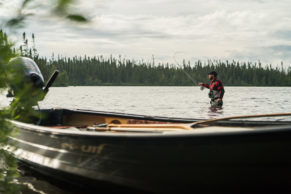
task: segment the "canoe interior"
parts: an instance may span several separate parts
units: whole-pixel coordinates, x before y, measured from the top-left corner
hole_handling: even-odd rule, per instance
[[[63,129],[72,127],[81,128],[87,128],[91,126],[105,125],[112,124],[168,124],[191,123],[199,120],[200,119],[186,118],[163,117],[153,116],[140,115],[134,114],[129,114],[110,112],[83,110],[56,109],[55,109],[45,109],[41,111],[41,119],[37,118],[33,119],[33,124],[38,123],[39,125],[58,128],[63,128]],[[291,121],[269,121],[235,120],[228,121],[219,121],[211,123],[206,126],[217,126],[250,127],[272,126],[277,125],[291,125]]]

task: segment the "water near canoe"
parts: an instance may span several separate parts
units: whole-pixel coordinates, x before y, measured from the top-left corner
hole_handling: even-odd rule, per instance
[[[45,100],[39,104],[41,108],[61,107],[64,108],[88,109],[92,110],[107,111],[130,113],[148,115],[152,115],[176,117],[201,118],[205,119],[209,118],[230,116],[237,115],[241,115],[269,113],[291,112],[291,87],[225,87],[224,105],[222,110],[213,111],[209,109],[208,88],[201,91],[199,87],[117,87],[57,87],[51,88],[49,93]],[[279,118],[267,118],[273,120]]]

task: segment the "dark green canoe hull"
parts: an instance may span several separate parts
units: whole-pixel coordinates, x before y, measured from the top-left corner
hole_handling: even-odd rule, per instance
[[[119,188],[133,188],[141,191],[175,193],[183,191],[199,192],[238,191],[289,191],[291,184],[291,126],[272,126],[250,131],[238,131],[203,133],[135,134],[131,133],[121,134],[117,133],[113,134],[88,132],[69,131],[46,128],[39,126],[15,122],[19,129],[18,136],[11,139],[11,143],[17,144],[18,148],[14,153],[19,160],[37,171],[57,179],[82,186],[99,189],[101,185]]]

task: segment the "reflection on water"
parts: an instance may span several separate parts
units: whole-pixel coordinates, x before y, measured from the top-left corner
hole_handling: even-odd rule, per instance
[[[221,108],[214,108],[210,107],[208,113],[208,118],[215,118],[220,116],[218,115],[223,115],[223,107]]]
[[[59,107],[66,108],[85,109],[129,113],[148,115],[176,117],[197,118],[207,119],[209,118],[231,116],[237,115],[260,114],[270,113],[291,112],[291,87],[225,87],[225,93],[223,109],[219,110],[210,109],[207,89],[201,91],[199,87],[115,87],[59,87],[51,88],[45,100],[39,104],[44,108]]]

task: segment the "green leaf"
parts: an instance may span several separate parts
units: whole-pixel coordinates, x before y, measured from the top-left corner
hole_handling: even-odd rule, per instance
[[[87,22],[88,20],[88,19],[81,15],[75,14],[71,14],[67,15],[67,18],[73,21],[80,22]]]
[[[67,9],[70,3],[71,5],[72,1],[73,0],[58,0],[57,5],[55,9],[55,12],[59,14],[62,14],[67,12]]]
[[[12,27],[17,26],[22,24],[25,19],[25,17],[23,16],[20,16],[13,18],[8,21],[7,21],[6,25],[9,27]]]
[[[32,13],[28,13],[26,14],[19,14],[18,16],[11,19],[6,22],[6,25],[9,27],[23,27],[24,23],[27,18],[28,17],[33,15]]]
[[[22,8],[23,8],[31,1],[33,0],[24,0],[22,4]]]

